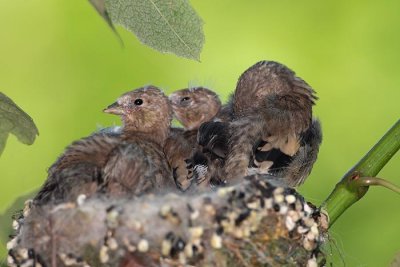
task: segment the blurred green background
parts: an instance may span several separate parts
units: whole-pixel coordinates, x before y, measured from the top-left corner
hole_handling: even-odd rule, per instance
[[[148,84],[160,85],[167,93],[193,84],[208,86],[216,90],[224,100],[235,87],[237,79],[242,72],[257,61],[264,59],[280,61],[294,70],[316,90],[320,98],[314,112],[323,122],[324,138],[319,157],[311,176],[300,190],[310,201],[320,205],[338,180],[385,132],[399,118],[400,104],[400,1],[291,1],[285,0],[233,1],[191,0],[192,4],[203,19],[206,41],[201,57],[201,63],[158,52],[140,44],[132,34],[119,27],[125,45],[123,49],[112,32],[86,1],[70,0],[0,0],[0,90],[10,97],[34,119],[41,133],[34,145],[25,147],[12,136],[0,160],[0,211],[4,210],[20,195],[39,187],[46,177],[46,169],[69,143],[92,132],[100,125],[118,124],[118,118],[104,114],[100,111],[116,99],[122,92]],[[388,266],[400,249],[400,196],[380,188],[371,188],[366,197],[345,213],[331,230],[332,248],[330,252],[335,255],[335,266]],[[397,154],[379,175],[400,185],[400,158]]]

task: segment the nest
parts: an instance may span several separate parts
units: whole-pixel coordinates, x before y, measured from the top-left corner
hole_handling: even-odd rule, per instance
[[[320,248],[326,238],[327,220],[314,205],[306,202],[294,189],[276,186],[270,183],[261,176],[255,175],[244,178],[243,182],[234,186],[220,188],[212,192],[193,195],[182,194],[150,195],[125,199],[110,199],[100,196],[87,199],[82,194],[75,202],[37,207],[28,202],[22,215],[14,223],[16,234],[7,246],[9,250],[8,262],[10,266],[117,266],[135,267],[146,266],[317,266],[324,264],[325,257]]]

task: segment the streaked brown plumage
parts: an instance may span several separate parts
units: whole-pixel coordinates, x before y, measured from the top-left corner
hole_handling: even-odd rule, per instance
[[[162,149],[169,134],[172,111],[167,97],[157,88],[153,86],[147,86],[123,94],[118,100],[103,111],[112,114],[120,115],[123,123],[121,133],[100,132],[72,143],[53,165],[49,168],[47,180],[35,199],[37,204],[44,204],[50,201],[56,202],[74,200],[80,194],[91,195],[98,192],[102,192],[112,196],[127,195],[135,195],[147,192],[153,192],[168,191],[175,187],[170,169]]]
[[[228,118],[226,123],[221,124],[211,123],[199,130],[199,135],[212,136],[203,143],[209,147],[215,143],[219,143],[219,150],[224,149],[225,160],[224,171],[218,179],[225,180],[240,179],[248,174],[255,173],[273,173],[286,179],[289,186],[295,186],[303,182],[305,178],[309,173],[316,158],[321,140],[321,130],[318,120],[312,121],[312,107],[317,99],[312,88],[291,70],[280,63],[269,61],[261,61],[252,66],[240,76],[236,89],[229,103],[225,108],[225,113],[221,118]],[[227,142],[221,146],[225,142],[218,140],[221,135]]]
[[[190,168],[187,168],[188,161],[191,157],[193,153],[197,148],[197,131],[201,124],[207,121],[212,120],[219,111],[221,106],[221,103],[217,94],[207,88],[201,87],[197,87],[193,88],[189,88],[176,91],[169,96],[173,110],[174,115],[182,124],[185,129],[176,128],[172,128],[170,137],[167,140],[164,150],[169,163],[174,172],[174,178],[178,187],[179,188],[184,191],[189,187],[192,182],[191,178]]]
[[[264,122],[264,138],[270,137],[271,133],[281,136],[289,136],[303,132],[308,128],[311,122],[312,114],[312,107],[316,99],[314,90],[303,80],[296,76],[294,72],[284,65],[277,62],[269,61],[260,61],[244,72],[240,77],[232,99],[233,107],[233,114],[234,118],[238,119],[245,116],[253,116],[260,112]]]

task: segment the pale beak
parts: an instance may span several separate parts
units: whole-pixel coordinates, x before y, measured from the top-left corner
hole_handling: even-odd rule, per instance
[[[175,106],[178,105],[179,101],[179,97],[180,98],[178,95],[174,94],[173,94],[169,96],[169,100],[171,104]]]
[[[123,115],[124,113],[124,111],[120,104],[117,103],[119,102],[116,102],[110,105],[106,108],[103,111],[103,112],[111,114],[119,115]]]

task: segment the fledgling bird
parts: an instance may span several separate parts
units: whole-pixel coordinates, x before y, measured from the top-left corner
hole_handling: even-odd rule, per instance
[[[320,122],[317,118],[313,118],[311,125],[307,130],[300,135],[298,151],[292,156],[287,155],[280,150],[275,148],[270,149],[270,145],[263,140],[259,146],[254,152],[254,153],[250,160],[250,164],[249,173],[267,174],[271,174],[283,184],[290,187],[295,187],[301,185],[309,175],[316,160],[322,140],[322,132]]]
[[[198,148],[197,141],[197,131],[202,123],[212,120],[220,110],[221,106],[220,100],[217,94],[209,89],[202,87],[196,87],[177,90],[169,96],[174,115],[179,122],[183,125],[183,128],[172,128],[169,136],[164,147],[164,151],[168,161],[173,171],[173,175],[177,186],[180,190],[184,191],[188,189],[192,182],[192,176],[191,169],[187,166],[192,155]]]
[[[74,201],[79,194],[90,195],[97,193],[103,193],[110,196],[135,195],[150,192],[161,192],[171,190],[175,187],[172,177],[172,173],[162,149],[169,134],[172,115],[172,110],[168,98],[156,86],[147,86],[125,93],[114,103],[105,109],[104,112],[120,116],[123,123],[121,133],[100,132],[72,143],[51,167],[48,172],[48,178],[33,202],[40,205],[50,202]]]
[[[212,120],[219,112],[221,108],[221,102],[217,94],[211,90],[207,88],[203,87],[194,87],[192,88],[187,88],[175,91],[169,97],[172,107],[174,116],[176,117],[178,121],[182,123],[184,130],[188,131],[197,130],[202,123]]]
[[[212,122],[202,126],[199,131],[199,140],[204,139],[203,145],[218,147],[219,151],[224,151],[221,155],[225,158],[224,171],[219,178],[223,184],[228,180],[240,179],[245,176],[252,173],[273,173],[287,180],[287,186],[296,186],[302,183],[309,173],[316,158],[321,140],[321,132],[319,120],[312,120],[312,108],[317,98],[313,89],[303,80],[296,76],[294,72],[282,64],[271,61],[262,61],[257,63],[244,72],[239,78],[236,89],[231,99],[230,108],[230,121],[217,124]]]

